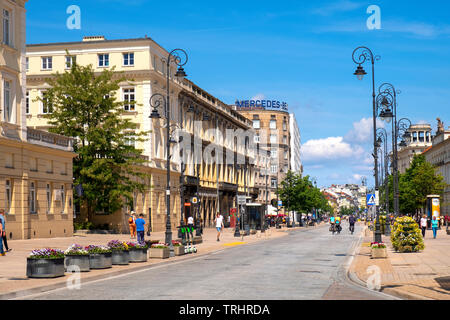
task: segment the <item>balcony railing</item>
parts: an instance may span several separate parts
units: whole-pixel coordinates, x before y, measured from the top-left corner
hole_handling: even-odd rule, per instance
[[[72,149],[72,145],[73,140],[70,138],[64,136],[43,131],[30,128],[27,128],[27,140],[30,142],[37,141],[52,145],[57,148],[61,149],[60,147],[67,149]]]

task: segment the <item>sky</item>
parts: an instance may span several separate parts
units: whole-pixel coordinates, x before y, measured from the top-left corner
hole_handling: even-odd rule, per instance
[[[438,117],[442,119],[447,128],[450,124],[450,2],[446,0],[412,1],[367,1],[349,0],[327,1],[249,1],[204,1],[90,0],[70,1],[30,0],[27,4],[27,44],[73,41],[81,41],[83,36],[103,35],[108,39],[138,38],[147,35],[168,50],[182,48],[188,52],[189,61],[185,68],[189,79],[225,103],[232,104],[236,101],[259,97],[287,102],[291,113],[295,114],[301,133],[304,174],[316,178],[319,186],[324,187],[333,184],[361,183],[362,177],[367,177],[369,186],[374,184],[373,174],[372,79],[370,62],[363,65],[368,73],[364,81],[358,81],[353,74],[357,66],[352,59],[353,50],[360,46],[368,47],[381,58],[375,64],[375,79],[377,88],[382,84],[388,82],[401,92],[398,96],[398,119],[406,117],[414,123],[430,123],[435,132]],[[66,12],[69,5],[78,5],[81,11],[81,30],[68,30],[66,22],[70,15]],[[380,28],[370,28],[374,12],[367,9],[374,4],[380,9]],[[390,134],[392,128],[379,120],[379,126],[385,126]]]

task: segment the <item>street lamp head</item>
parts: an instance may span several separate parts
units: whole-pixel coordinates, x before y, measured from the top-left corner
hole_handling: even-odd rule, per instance
[[[381,111],[380,115],[379,116],[382,121],[387,121],[385,122],[390,123],[392,120],[394,116],[391,110],[392,109],[387,108],[387,109]]]
[[[356,75],[358,80],[363,80],[364,76],[367,74],[364,69],[360,64],[357,68],[357,69],[354,74],[355,75]]]
[[[184,70],[184,68],[180,66],[177,71],[175,75],[175,77],[179,78],[183,78],[187,77],[187,75]]]
[[[153,110],[150,116],[151,119],[160,119],[161,117],[157,109],[156,108],[154,109]]]
[[[409,140],[411,137],[411,133],[407,131],[402,135],[404,136],[402,136],[404,140]]]
[[[407,142],[406,144],[405,140],[402,140],[399,145],[401,147],[407,147]]]
[[[381,137],[378,137],[377,141],[376,142],[376,147],[379,148],[381,147],[382,140]]]

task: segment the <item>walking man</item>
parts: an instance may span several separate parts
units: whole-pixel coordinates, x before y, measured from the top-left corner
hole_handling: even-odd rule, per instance
[[[218,212],[215,220],[216,222],[216,228],[218,232],[217,237],[217,241],[220,241],[220,236],[222,229],[224,226],[223,220],[223,216]]]
[[[136,219],[135,224],[136,222],[137,239],[138,243],[143,244],[144,244],[145,226],[146,223],[144,219],[143,218],[143,214],[140,214],[138,219]]]
[[[350,225],[349,229],[352,235],[354,232],[354,231],[356,219],[353,215],[352,213],[349,218],[349,225]]]
[[[427,227],[427,219],[426,215],[422,215],[424,216],[420,219],[420,226],[422,230],[422,235],[424,239],[425,237],[425,235]]]
[[[3,209],[0,209],[0,222],[1,226],[0,237],[0,242],[3,242],[7,253],[12,250],[8,247],[7,239],[5,223],[6,225],[6,218],[4,215],[5,213]],[[3,244],[2,247],[3,249]]]

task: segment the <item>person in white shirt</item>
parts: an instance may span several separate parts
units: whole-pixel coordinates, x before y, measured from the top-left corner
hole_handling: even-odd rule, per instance
[[[427,227],[427,218],[425,214],[421,219],[420,222],[420,224],[422,231],[423,238],[425,238],[425,234]]]
[[[217,241],[220,241],[220,236],[223,226],[224,228],[223,219],[224,219],[222,215],[219,214],[221,213],[217,213],[216,220],[215,218],[216,224],[216,228],[218,232],[217,237]]]

